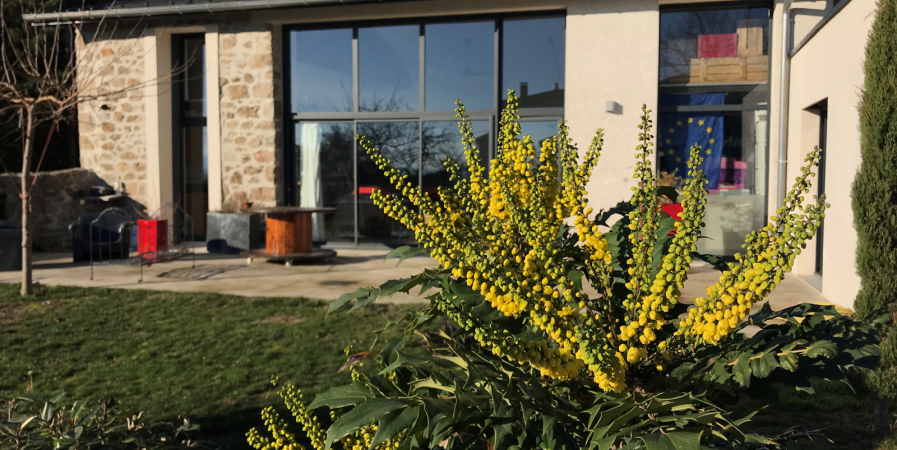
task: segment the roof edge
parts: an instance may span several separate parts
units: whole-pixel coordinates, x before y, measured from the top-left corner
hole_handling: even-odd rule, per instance
[[[21,15],[25,22],[86,20],[99,19],[117,19],[172,15],[258,10],[303,6],[333,5],[366,2],[370,3],[383,1],[381,0],[256,0],[252,1],[240,0],[231,0],[218,2],[127,8],[115,8],[96,10],[63,11],[25,14]]]

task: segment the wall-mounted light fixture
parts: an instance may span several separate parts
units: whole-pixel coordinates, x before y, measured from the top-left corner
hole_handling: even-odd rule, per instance
[[[614,114],[622,114],[622,105],[614,101],[607,101],[606,103],[605,110],[606,112]]]
[[[108,122],[110,119],[110,114],[111,108],[107,105],[103,104],[100,108],[100,115],[102,122]]]

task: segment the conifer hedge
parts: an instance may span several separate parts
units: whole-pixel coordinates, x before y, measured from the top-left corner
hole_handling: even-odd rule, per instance
[[[854,214],[854,223],[858,236],[856,257],[857,269],[861,279],[861,288],[855,303],[857,317],[863,317],[872,310],[885,309],[897,318],[897,0],[880,0],[865,54],[865,84],[859,108],[860,120],[862,162],[852,188],[852,202]],[[897,395],[897,325],[890,325],[883,337],[881,370],[869,377],[870,386],[885,398],[894,399]]]

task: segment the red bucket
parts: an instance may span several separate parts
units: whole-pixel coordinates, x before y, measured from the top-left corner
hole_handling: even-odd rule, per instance
[[[138,226],[138,253],[142,256],[149,258],[153,257],[157,253],[167,250],[167,220],[163,219],[140,219],[137,224]]]

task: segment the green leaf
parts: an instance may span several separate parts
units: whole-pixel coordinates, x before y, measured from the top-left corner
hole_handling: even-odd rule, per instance
[[[399,367],[406,364],[410,365],[426,363],[429,360],[413,356],[401,352],[397,352],[397,358],[389,365],[379,372],[379,375],[383,375],[393,371]]]
[[[779,356],[779,362],[781,367],[791,372],[796,372],[799,368],[797,355],[785,349]]]
[[[327,432],[327,440],[325,449],[329,450],[333,442],[342,438],[359,428],[370,426],[374,421],[387,414],[408,405],[400,399],[371,398],[342,416],[335,422],[331,426]]]
[[[372,441],[370,448],[372,450],[380,444],[394,438],[402,431],[411,429],[414,423],[423,412],[422,407],[410,407],[399,411],[398,410],[390,412],[379,420],[378,429]]]
[[[454,393],[456,389],[452,386],[447,385],[437,382],[431,375],[431,377],[415,381],[411,383],[412,387],[412,390],[416,390],[426,388],[431,388]]]
[[[680,380],[689,374],[692,370],[695,364],[691,362],[685,362],[677,367],[670,371],[670,375],[675,378]]]
[[[577,291],[582,291],[582,284],[583,272],[576,270],[572,270],[568,272],[567,277],[574,285]]]
[[[810,344],[807,350],[807,356],[813,358],[819,357],[828,358],[834,358],[839,354],[837,346],[829,340],[820,340]]]
[[[743,387],[749,386],[751,374],[750,359],[750,354],[746,352],[741,354],[740,354],[734,365],[732,373],[733,380],[739,385]]]
[[[701,450],[700,441],[701,433],[685,432],[674,432],[665,434],[652,434],[641,436],[640,439],[645,442],[646,450]]]
[[[753,359],[750,363],[753,374],[759,378],[765,378],[769,376],[771,372],[780,366],[776,357],[774,349],[770,349],[759,358]]]
[[[396,266],[400,264],[405,260],[425,253],[425,249],[419,246],[401,246],[391,251],[386,255],[386,259],[398,257],[400,258]]]
[[[321,406],[327,406],[332,409],[358,404],[369,398],[373,398],[375,395],[368,387],[358,382],[353,382],[348,385],[334,387],[316,396],[314,401],[308,407],[310,410],[315,409]]]
[[[705,262],[706,262],[721,272],[724,272],[729,270],[728,264],[719,257],[712,255],[707,255],[696,252],[691,252],[692,257],[700,259]]]
[[[366,299],[372,295],[372,288],[360,288],[353,292],[344,294],[336,300],[330,303],[329,306],[328,313],[337,311],[353,300]]]

